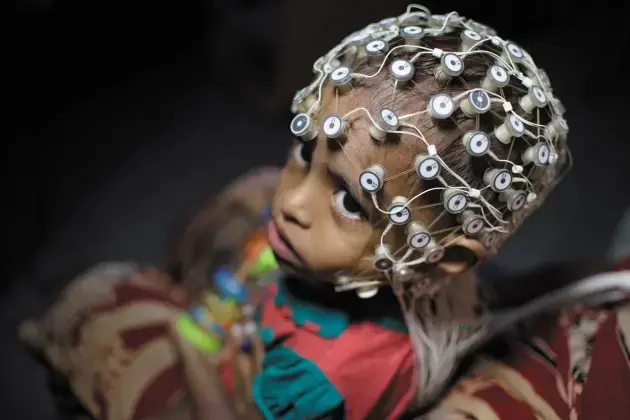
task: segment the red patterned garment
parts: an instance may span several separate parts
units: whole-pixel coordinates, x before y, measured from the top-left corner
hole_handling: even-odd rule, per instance
[[[615,420],[630,419],[630,304],[623,304],[611,310],[575,310],[563,312],[556,320],[555,326],[543,336],[532,334],[528,343],[521,343],[508,362],[484,358],[478,361],[468,376],[461,380],[441,404],[441,408],[461,419],[490,420],[580,420]],[[630,270],[630,258],[625,258],[617,267],[623,271]]]
[[[173,345],[171,325],[188,306],[186,294],[163,273],[150,269],[141,269],[126,263],[114,263],[95,266],[75,279],[43,318],[23,324],[21,332],[32,344],[36,344],[54,369],[66,377],[70,387],[83,406],[97,419],[138,420],[157,415],[174,406],[185,396],[186,382],[180,363],[180,358]]]
[[[415,386],[413,350],[403,321],[394,315],[372,312],[352,312],[303,300],[290,289],[288,280],[282,278],[277,285],[270,288],[271,296],[260,308],[259,318],[260,334],[266,349],[263,368],[254,381],[253,390],[254,401],[262,417],[266,419],[296,419],[342,418],[350,420],[375,419],[398,419],[413,401]]]

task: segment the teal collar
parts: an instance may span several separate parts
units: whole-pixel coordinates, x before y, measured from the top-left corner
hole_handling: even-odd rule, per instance
[[[371,305],[371,310],[366,310],[364,305],[358,309],[352,310],[352,302],[348,302],[348,307],[325,305],[316,301],[310,301],[297,296],[287,286],[286,281],[294,281],[294,279],[281,279],[278,283],[278,290],[274,302],[277,307],[288,306],[291,310],[292,319],[295,324],[302,327],[309,326],[316,331],[319,336],[330,339],[339,337],[352,323],[370,322],[380,326],[385,329],[404,333],[408,332],[399,310],[384,314],[379,305]],[[374,312],[374,309],[381,310],[381,313]],[[387,302],[377,302],[385,304]]]

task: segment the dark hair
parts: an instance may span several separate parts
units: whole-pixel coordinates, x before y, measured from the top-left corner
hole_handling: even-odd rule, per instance
[[[431,54],[420,54],[414,62],[415,71],[412,80],[403,86],[393,86],[387,67],[394,59],[410,60],[417,54],[399,48],[392,52],[380,72],[365,60],[352,64],[353,73],[366,74],[372,77],[356,77],[354,81],[351,100],[356,102],[356,106],[366,108],[371,115],[376,115],[379,109],[385,107],[392,109],[398,116],[419,113],[414,117],[409,117],[404,121],[416,126],[422,132],[428,143],[436,146],[439,155],[447,166],[473,188],[480,190],[483,198],[500,211],[504,206],[497,194],[485,187],[484,174],[489,167],[503,167],[504,163],[497,163],[488,156],[474,157],[467,153],[461,139],[466,132],[476,130],[490,134],[504,122],[505,112],[499,104],[477,118],[470,118],[458,109],[449,119],[437,120],[424,112],[432,95],[446,93],[453,97],[468,90],[481,87],[488,70],[493,63],[491,58],[482,53],[472,53],[464,57],[464,72],[458,77],[454,77],[443,87],[433,73],[441,61]],[[396,185],[384,188],[390,196],[382,198],[387,202],[395,195],[410,197],[430,188],[433,181],[421,182],[413,169],[413,160],[418,153],[426,153],[426,145],[414,136],[402,135],[384,143],[370,142],[367,134],[360,139],[361,146],[352,148],[353,160],[358,160],[364,167],[378,163],[386,167],[388,179],[395,178]],[[473,286],[476,282],[476,275],[469,271],[458,277],[456,282],[444,283],[441,295],[451,302],[451,311],[461,310],[465,317],[468,305],[472,311],[479,302]],[[525,175],[532,181],[539,204],[553,187],[557,174],[556,167],[537,168],[525,165]],[[523,137],[508,144],[492,139],[490,149],[498,159],[520,163],[523,150],[537,142]],[[510,83],[499,92],[522,117],[535,122],[537,118],[542,126],[551,120],[546,110],[534,111],[534,115],[526,115],[519,107],[518,99],[527,93],[526,88]],[[422,357],[426,350],[423,340],[416,337],[416,333],[423,330],[423,317],[437,315],[424,312],[413,311],[413,305],[408,311],[407,321],[417,357]],[[460,38],[449,35],[423,38],[426,47],[440,49],[446,52],[460,50]],[[513,232],[534,208],[530,207],[503,217],[511,224],[502,226]],[[455,217],[442,211],[434,228],[444,230],[459,225]],[[422,204],[440,203],[440,195],[428,193],[423,197]],[[447,257],[460,254],[452,260],[467,256],[456,246],[447,250]],[[443,170],[441,175],[449,185],[460,185],[456,178]],[[554,146],[560,153],[566,146],[561,141]],[[348,122],[351,127],[355,120],[351,118]],[[419,402],[427,403],[422,395]],[[438,206],[427,211],[435,212]],[[503,304],[512,303],[509,298]],[[417,267],[422,270],[431,267]],[[521,188],[516,184],[511,188]],[[414,301],[415,295],[409,298]],[[439,384],[439,374],[436,378]]]
[[[397,58],[410,60],[416,53],[399,50],[393,51],[383,69],[375,77],[355,79],[353,94],[372,115],[382,107],[392,108],[399,116],[424,110],[431,96],[441,92],[454,96],[471,89],[480,87],[492,62],[486,54],[471,54],[464,57],[465,69],[459,77],[452,78],[445,87],[440,85],[433,72],[441,62],[431,54],[420,55],[414,63],[415,69],[414,77],[406,86],[394,88],[390,81],[386,65]],[[441,157],[447,165],[473,188],[483,190],[482,194],[493,206],[500,207],[496,194],[489,189],[484,189],[483,174],[491,165],[498,166],[487,155],[479,158],[469,155],[460,140],[467,131],[478,130],[491,134],[497,126],[503,123],[505,113],[497,103],[489,112],[480,115],[478,119],[468,117],[458,110],[447,120],[437,120],[424,113],[405,121],[415,125],[421,130],[429,143],[435,144]],[[425,148],[424,143],[411,136],[404,136],[393,146],[397,149],[396,153],[386,152],[379,156],[386,163],[396,160],[404,160],[404,165],[411,169],[414,156]],[[519,162],[521,153],[529,146],[527,140],[519,139],[507,145],[493,139],[490,150],[499,158]],[[538,196],[545,196],[557,174],[553,168],[547,167],[544,173],[546,178],[542,179],[543,171],[527,168],[525,174],[539,180],[536,185]],[[439,48],[445,51],[459,51],[459,37],[449,36],[425,38],[425,45],[430,48]],[[525,88],[512,83],[500,90],[503,97],[518,109],[518,98],[527,93]],[[364,60],[353,66],[353,72],[372,75],[378,70]],[[418,190],[426,188],[426,183],[417,182],[417,175],[409,170],[405,184],[411,188],[414,184]],[[541,124],[547,124],[550,120],[549,113],[541,109],[538,115]],[[450,185],[458,185],[457,181],[450,173],[443,171],[442,176]],[[429,202],[439,202],[439,193],[426,195]],[[517,227],[522,218],[515,217],[513,222]],[[555,146],[560,150],[564,149],[564,143]],[[535,115],[526,116],[529,120],[536,119]],[[405,191],[404,195],[412,194],[416,191]]]

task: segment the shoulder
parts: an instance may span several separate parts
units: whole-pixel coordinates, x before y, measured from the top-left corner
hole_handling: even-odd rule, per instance
[[[344,397],[348,418],[397,418],[411,405],[416,387],[416,375],[414,367],[415,353],[408,334],[386,325],[368,322],[349,325],[347,329],[335,342],[331,352],[331,358],[322,361],[321,366],[335,387]]]
[[[291,407],[298,418],[309,418],[315,408],[317,416],[326,415],[336,410],[341,410],[347,418],[396,418],[406,409],[412,398],[415,384],[413,349],[402,321],[388,320],[354,322],[336,311],[326,311],[293,300],[291,295],[278,293],[279,287],[270,288],[270,296],[263,305],[259,315],[262,338],[267,348],[263,369],[254,386],[255,395],[259,408],[273,418],[273,407]],[[272,391],[292,389],[291,393]]]
[[[413,350],[407,336],[403,333],[385,329],[377,325],[368,323],[360,325],[350,325],[338,338],[326,339],[307,329],[299,328],[285,340],[270,347],[264,359],[262,372],[257,377],[254,386],[254,399],[266,418],[274,418],[278,411],[289,409],[295,413],[296,418],[309,418],[328,415],[335,412],[342,412],[346,418],[396,418],[403,413],[411,401],[415,385],[414,376]]]
[[[456,413],[467,419],[482,420],[498,420],[502,419],[519,420],[559,420],[565,418],[563,410],[558,411],[552,402],[539,389],[536,382],[532,381],[519,369],[497,361],[480,358],[470,373],[459,381],[441,402],[437,412]]]

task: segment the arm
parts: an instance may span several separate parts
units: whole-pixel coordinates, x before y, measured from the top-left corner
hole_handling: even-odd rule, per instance
[[[223,392],[218,370],[219,357],[203,355],[196,350],[193,345],[183,339],[173,325],[171,334],[175,348],[180,358],[189,393],[189,398],[191,409],[189,413],[182,413],[182,417],[171,417],[181,420],[187,419],[202,420],[213,419],[232,420],[236,419],[229,405],[227,395]]]

